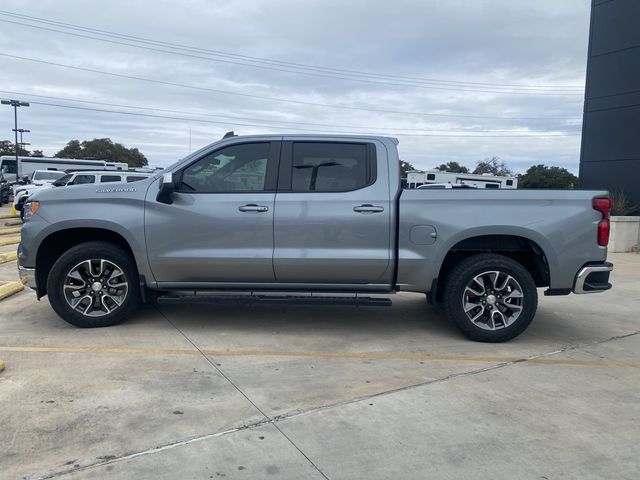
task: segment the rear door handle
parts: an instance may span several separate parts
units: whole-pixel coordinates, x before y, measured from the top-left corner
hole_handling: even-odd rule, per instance
[[[362,204],[364,205],[357,206],[353,208],[353,211],[359,213],[367,214],[372,213],[379,213],[384,211],[384,207],[370,204]]]
[[[239,212],[266,212],[269,210],[268,206],[253,204],[249,204],[238,207]]]

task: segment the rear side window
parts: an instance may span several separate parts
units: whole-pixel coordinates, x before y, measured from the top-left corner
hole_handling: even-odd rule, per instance
[[[292,162],[291,181],[291,192],[336,192],[356,190],[367,186],[375,181],[375,157],[373,145],[350,143],[335,143],[293,142],[291,157]]]
[[[102,175],[100,180],[100,184],[101,183],[117,182],[121,181],[121,177],[118,175]]]
[[[74,180],[73,180],[68,184],[72,185],[85,184],[90,184],[95,183],[95,176],[93,175],[81,174],[82,175],[77,175]]]

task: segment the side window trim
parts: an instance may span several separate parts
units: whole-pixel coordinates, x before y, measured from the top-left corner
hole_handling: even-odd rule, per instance
[[[364,189],[374,184],[377,180],[377,162],[376,147],[374,143],[368,142],[332,141],[324,141],[310,140],[306,141],[283,141],[280,159],[280,167],[278,177],[278,186],[277,191],[284,193],[342,193]],[[366,145],[366,164],[367,184],[351,190],[313,191],[292,191],[292,184],[293,159],[293,143],[308,143],[351,144]]]
[[[188,164],[183,166],[175,173],[176,183],[176,193],[203,194],[255,193],[272,193],[276,192],[278,177],[279,160],[282,141],[251,141],[249,142],[239,142],[225,145],[217,149],[211,150],[205,153]],[[182,176],[185,170],[194,164],[206,157],[219,151],[231,146],[240,145],[255,144],[258,143],[269,143],[269,149],[265,179],[265,185],[263,190],[224,192],[200,192],[181,189]]]

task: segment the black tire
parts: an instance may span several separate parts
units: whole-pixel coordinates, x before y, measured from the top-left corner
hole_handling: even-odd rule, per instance
[[[530,324],[536,314],[538,298],[535,282],[529,272],[519,263],[507,257],[496,254],[477,254],[460,261],[449,273],[444,294],[444,304],[448,318],[470,339],[482,342],[504,342],[521,334]],[[492,289],[490,280],[484,287],[475,287],[480,283],[471,283],[481,274],[495,271],[502,272],[505,276],[497,277],[499,287],[507,274],[511,276],[521,291],[521,297],[510,299],[502,292],[510,292],[518,289],[510,286],[498,291]],[[464,304],[471,299],[466,305],[471,306],[474,302],[483,303],[466,315]],[[468,296],[468,284],[483,294]],[[515,313],[520,312],[511,323],[500,320]],[[478,312],[483,312],[476,323],[469,316],[475,316]],[[480,277],[481,280],[493,278],[490,274]],[[506,302],[521,303],[512,307],[504,307],[512,304]],[[485,301],[488,292],[492,302]],[[495,321],[494,314],[499,314]],[[498,311],[501,307],[505,311]],[[491,291],[497,294],[492,296]],[[500,300],[497,300],[498,292]]]
[[[53,266],[48,276],[47,283],[47,292],[51,306],[60,317],[72,325],[85,328],[104,327],[119,324],[132,315],[140,304],[140,292],[137,269],[134,261],[130,254],[117,245],[111,243],[98,241],[92,241],[77,245],[60,256]],[[89,316],[72,307],[65,297],[64,290],[65,284],[68,280],[67,275],[78,265],[87,260],[95,260],[103,259],[117,266],[123,273],[119,281],[126,280],[128,289],[120,306],[113,307],[117,303],[110,300],[110,304],[100,309],[111,309],[110,313],[98,313],[102,316]],[[99,295],[101,292],[91,292],[89,287],[85,291],[92,295]],[[105,286],[109,285],[105,281]]]

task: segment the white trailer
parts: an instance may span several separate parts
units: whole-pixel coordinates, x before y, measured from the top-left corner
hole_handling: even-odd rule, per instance
[[[128,164],[121,162],[114,162],[106,160],[93,160],[47,157],[31,157],[21,156],[17,157],[17,162],[15,156],[0,156],[0,170],[3,174],[5,179],[11,184],[15,184],[26,176],[30,176],[35,170],[56,170],[60,171],[77,170],[129,170]]]
[[[437,170],[431,170],[429,171],[411,171],[407,172],[407,188],[416,188],[422,185],[435,183],[440,184],[465,184],[474,186],[478,188],[509,189],[517,189],[517,177],[513,176],[496,176],[484,174],[469,174],[445,172]]]

